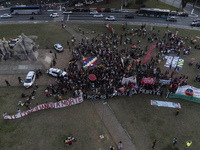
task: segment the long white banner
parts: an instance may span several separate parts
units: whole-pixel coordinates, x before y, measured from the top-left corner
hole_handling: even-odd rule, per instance
[[[70,99],[68,100],[64,100],[54,103],[49,103],[38,105],[30,110],[24,112],[18,113],[14,115],[5,115],[5,114],[3,115],[4,119],[14,119],[29,115],[30,114],[34,112],[38,112],[36,111],[52,108],[52,109],[57,108],[61,108],[74,105],[80,103],[84,102],[83,101],[83,100],[82,96],[78,96],[80,97]]]

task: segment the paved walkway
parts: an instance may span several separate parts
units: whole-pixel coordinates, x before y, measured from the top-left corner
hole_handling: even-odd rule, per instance
[[[123,146],[123,150],[137,150],[133,143],[132,142],[129,135],[127,133],[123,128],[115,116],[115,115],[111,109],[108,104],[102,104],[105,102],[102,100],[93,100],[91,101],[96,109],[96,110],[101,118],[103,115],[103,121],[108,130],[113,138],[116,144],[118,144],[119,141],[122,141]],[[82,36],[72,29],[66,24],[66,26],[65,28],[68,32],[76,37],[76,39],[80,41],[82,38]]]

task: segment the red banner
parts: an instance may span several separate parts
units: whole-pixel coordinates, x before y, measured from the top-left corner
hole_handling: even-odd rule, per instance
[[[105,25],[110,31],[114,33],[114,29],[108,24],[105,23]]]
[[[78,96],[80,97],[70,99],[68,100],[64,100],[54,103],[49,103],[38,105],[30,110],[24,112],[18,113],[14,115],[3,115],[4,119],[14,119],[29,115],[30,114],[34,112],[38,112],[36,111],[52,108],[52,109],[57,108],[61,108],[74,105],[79,103],[83,102],[83,100],[82,96]]]
[[[149,77],[147,78],[143,77],[142,82],[142,84],[152,84],[150,85],[154,84],[155,80],[155,78],[151,78]]]

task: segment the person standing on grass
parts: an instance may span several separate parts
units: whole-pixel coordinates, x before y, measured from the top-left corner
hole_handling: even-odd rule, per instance
[[[19,83],[23,82],[22,81],[21,77],[18,77],[18,78]]]
[[[157,143],[156,139],[154,139],[153,144],[151,148],[152,149],[154,149],[156,143]]]
[[[177,145],[177,138],[174,138],[173,141],[173,145],[174,147],[176,143]]]
[[[193,141],[189,140],[187,142],[186,140],[186,145],[184,149],[186,149],[190,147],[192,143],[192,142]]]
[[[6,80],[5,81],[8,87],[9,86],[10,86],[9,82]]]
[[[177,108],[175,116],[177,116],[178,115],[180,110],[178,109]]]
[[[123,146],[121,140],[118,144],[118,150],[120,150]]]
[[[110,146],[110,150],[114,150],[114,146]]]

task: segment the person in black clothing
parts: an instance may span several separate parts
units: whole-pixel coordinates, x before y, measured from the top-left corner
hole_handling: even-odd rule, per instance
[[[21,77],[18,77],[18,78],[19,83],[23,82],[22,81]]]
[[[10,86],[9,82],[6,80],[5,81],[8,87],[9,86]]]

